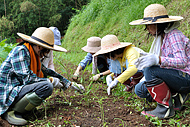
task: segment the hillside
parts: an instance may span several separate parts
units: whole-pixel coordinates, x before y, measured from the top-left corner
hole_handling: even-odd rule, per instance
[[[70,20],[70,24],[67,30],[61,45],[70,51],[68,54],[63,54],[64,59],[74,63],[74,64],[78,64],[78,62],[87,54],[81,50],[81,47],[85,46],[87,38],[93,36],[97,36],[102,37],[108,34],[114,34],[118,36],[120,42],[133,42],[136,46],[148,51],[152,41],[150,38],[147,42],[146,38],[146,34],[144,31],[144,26],[132,26],[128,23],[132,21],[143,18],[143,12],[144,8],[150,4],[155,3],[163,4],[167,10],[169,15],[179,15],[184,17],[184,19],[181,23],[180,30],[182,30],[184,34],[188,37],[190,37],[190,28],[189,30],[190,22],[190,4],[189,0],[184,0],[182,1],[176,0],[121,0],[107,1],[109,0],[92,0],[92,2],[87,5],[80,13],[76,15]],[[81,55],[83,57],[77,57]]]

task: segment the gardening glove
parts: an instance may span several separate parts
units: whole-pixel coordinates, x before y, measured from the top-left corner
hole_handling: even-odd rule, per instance
[[[117,78],[115,78],[108,87],[107,90],[108,95],[110,95],[111,89],[118,84],[119,80],[118,82]]]
[[[149,67],[153,65],[158,65],[159,63],[159,56],[151,53],[147,53],[143,52],[145,53],[140,53],[141,57],[140,57],[133,63],[135,64],[137,69],[139,70],[143,70],[144,68]]]
[[[106,78],[107,87],[108,86],[111,84],[112,80],[112,76],[110,75],[109,74]]]
[[[62,88],[63,86],[62,82],[61,84],[59,78],[53,77],[49,77],[50,82],[53,84],[54,88]]]
[[[77,82],[72,82],[71,89],[77,90],[78,92],[82,94],[85,90],[83,86],[83,85],[75,83]]]
[[[79,76],[79,73],[77,72],[75,72],[72,78],[74,81],[78,81],[77,80]]]
[[[96,81],[100,78],[100,74],[97,74],[91,78],[91,80]]]

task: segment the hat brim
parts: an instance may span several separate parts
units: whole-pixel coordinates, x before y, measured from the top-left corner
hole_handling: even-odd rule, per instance
[[[67,50],[66,49],[61,47],[54,44],[54,46],[52,47],[42,43],[33,39],[29,36],[21,33],[17,33],[17,35],[21,37],[22,39],[32,43],[43,47],[51,50],[63,52],[67,52]]]
[[[126,47],[132,45],[132,43],[126,42],[120,42],[120,45],[115,46],[111,48],[103,49],[100,50],[93,55],[94,56],[100,55],[101,54],[105,54],[111,52],[120,48]]]
[[[84,50],[85,52],[94,53],[95,53],[101,49],[101,47],[91,47],[85,46],[80,49]]]
[[[150,24],[163,23],[170,22],[179,21],[183,19],[183,17],[179,16],[169,16],[169,18],[164,18],[156,19],[158,20],[154,22],[141,19],[133,21],[128,24],[132,25],[139,25]]]

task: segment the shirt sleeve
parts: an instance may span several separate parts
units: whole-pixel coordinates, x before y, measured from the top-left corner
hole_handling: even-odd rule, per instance
[[[30,55],[27,49],[22,48],[19,50],[15,50],[15,51],[12,56],[11,62],[12,66],[12,68],[17,77],[20,77],[18,78],[22,81],[22,85],[23,83],[24,85],[36,82],[48,80],[45,78],[40,78],[36,76],[36,73],[35,75],[31,69],[30,71]]]
[[[49,61],[48,68],[49,68],[53,70],[56,70],[54,69],[53,56],[53,51],[51,49],[50,53],[50,57],[49,55],[50,59]]]
[[[164,52],[168,55],[161,56],[161,67],[174,68],[185,68],[187,65],[188,61],[188,57],[186,55],[186,46],[189,45],[185,43],[183,39],[183,35],[184,36],[181,32],[174,32],[176,31],[169,33],[168,34],[165,40],[165,42],[166,44],[171,45],[171,49],[163,47],[163,52]],[[171,51],[168,51],[169,50]]]
[[[91,64],[92,62],[92,57],[93,59],[92,54],[88,53],[87,54],[84,59],[80,62],[80,66],[81,64],[83,71],[86,67],[86,66]]]
[[[122,74],[117,77],[117,80],[121,83],[123,83],[136,73],[138,70],[134,64],[135,60],[139,57],[139,53],[133,48],[132,47],[131,45],[129,48],[128,46],[125,50],[123,56],[124,54],[123,58],[124,56],[128,61],[128,67]]]

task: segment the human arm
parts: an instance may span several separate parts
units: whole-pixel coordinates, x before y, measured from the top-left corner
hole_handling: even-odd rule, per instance
[[[188,62],[189,57],[188,59],[190,53],[189,52],[189,48],[190,44],[189,43],[189,39],[180,31],[176,29],[173,30],[167,34],[165,34],[165,39],[163,41],[163,45],[161,49],[162,50],[161,63],[161,67],[174,68],[181,69],[186,68],[189,63]]]
[[[51,49],[50,53],[50,57],[49,55],[50,59],[48,64],[48,68],[53,69],[51,70],[56,70],[54,69],[53,56],[53,51]]]
[[[87,65],[91,64],[92,60],[92,55],[90,53],[86,53],[88,54],[84,57],[86,58],[82,60],[79,64],[74,74],[73,75],[72,79],[76,81],[78,78],[81,70],[85,69]]]
[[[132,46],[128,47],[127,47],[124,52],[123,54],[123,58],[124,56],[128,61],[128,66],[126,70],[121,74],[117,77],[117,80],[121,83],[125,82],[127,80],[132,76],[138,71],[135,65],[134,64],[135,60],[139,57],[139,53],[133,48],[132,47]]]
[[[88,53],[87,54],[85,57],[79,64],[82,68],[83,71],[86,67],[87,66],[91,64],[92,62],[92,57],[93,59],[92,54]]]
[[[53,77],[49,77],[49,78],[51,82],[54,86],[55,87],[63,89],[61,90],[67,90],[65,89],[71,88],[78,91],[78,92],[83,93],[85,91],[84,87],[80,84],[78,84],[74,82],[72,82],[65,78],[61,75],[54,71],[45,67],[44,65],[42,68],[42,69],[44,73],[47,73],[45,74]]]
[[[91,79],[91,80],[96,81],[101,77],[105,76],[111,73],[110,70],[107,70],[107,71],[94,75]]]

